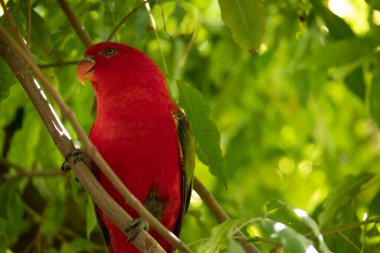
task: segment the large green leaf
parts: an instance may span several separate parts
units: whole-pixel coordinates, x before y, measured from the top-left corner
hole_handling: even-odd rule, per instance
[[[23,203],[20,195],[17,190],[18,185],[16,183],[18,182],[2,182],[0,186],[0,198],[2,201],[2,207],[0,210],[0,233],[1,245],[10,246],[17,241],[17,237],[24,233],[26,229],[30,226],[30,220],[26,219]]]
[[[46,57],[48,56],[53,48],[53,46],[50,40],[50,34],[51,34],[47,25],[45,21],[38,13],[33,10],[31,12],[32,27],[31,32],[30,43],[30,47],[32,52],[38,54],[39,56]]]
[[[100,251],[104,252],[106,251],[105,247],[101,247],[87,240],[77,238],[73,240],[72,241],[63,243],[63,244],[59,252],[62,253],[72,253],[83,252]]]
[[[220,252],[221,250],[226,248],[229,243],[232,239],[232,235],[234,230],[240,225],[247,221],[247,219],[238,219],[236,220],[229,220],[218,225],[213,228],[212,231],[210,239],[205,243],[201,246],[199,252],[212,253],[216,252]]]
[[[57,199],[54,199],[49,202],[44,210],[43,215],[44,219],[40,227],[40,231],[43,236],[46,236],[57,233],[59,231],[62,221],[64,217],[64,212],[67,210],[64,208],[64,204],[61,200]]]
[[[178,82],[179,96],[179,105],[185,110],[186,116],[189,122],[195,137],[196,152],[199,158],[205,165],[209,166],[210,172],[225,186],[227,186],[227,182],[224,161],[220,147],[220,134],[215,124],[210,117],[210,110],[199,91],[195,89],[187,83],[182,81]]]
[[[86,235],[89,240],[91,234],[94,230],[96,228],[97,222],[97,221],[94,210],[94,204],[90,196],[89,196],[87,200],[86,211]]]
[[[162,3],[162,5],[155,5],[153,11],[153,15],[155,16],[159,29],[163,29],[166,28],[166,32],[171,36],[178,36],[193,33],[198,25],[199,21],[199,14],[198,10],[194,4],[190,2],[182,1],[169,1]]]
[[[0,59],[0,104],[1,102],[1,101],[9,96],[10,92],[10,87],[17,82],[11,70],[7,65],[3,59]]]
[[[265,23],[264,6],[263,1],[259,0],[219,0],[219,4],[221,9],[223,21],[224,21],[231,31],[234,39],[242,48],[252,51],[256,51],[258,50],[263,38],[265,30]]]
[[[325,242],[323,236],[317,223],[309,216],[307,212],[297,208],[294,208],[279,200],[270,200],[266,205],[266,216],[272,220],[278,222],[283,223],[288,226],[295,230],[299,233],[305,234],[311,231],[317,239],[319,243],[319,252],[327,253],[331,252]]]
[[[319,16],[321,16],[326,25],[330,32],[329,31],[329,36],[330,36],[334,39],[339,39],[352,36],[354,35],[353,31],[352,31],[350,26],[342,19],[333,13],[330,9],[325,6],[323,1],[317,0],[310,0],[310,3],[313,5],[314,9]]]
[[[325,68],[336,67],[353,63],[368,55],[374,51],[376,47],[379,43],[379,39],[372,37],[355,37],[347,39],[343,39],[329,44],[325,47],[317,51],[305,60],[303,67],[312,68]]]
[[[342,183],[342,184],[337,187],[329,196],[323,206],[325,208],[322,212],[319,217],[319,222],[322,227],[326,225],[327,223],[331,222],[335,215],[347,205],[356,195],[360,193],[362,186],[372,179],[374,175],[370,173],[362,173],[355,176],[351,175],[346,177]]]
[[[368,4],[373,8],[377,10],[380,10],[380,1],[376,0],[366,0],[367,4]]]
[[[282,244],[284,248],[284,253],[316,253],[318,252],[313,245],[311,241],[304,236],[300,234],[295,230],[293,228],[289,227],[282,223],[273,221],[268,219],[262,220],[262,225],[265,231],[271,234],[271,237],[280,238]]]
[[[241,244],[234,240],[231,240],[229,245],[227,249],[226,248],[226,253],[242,253],[246,252]]]

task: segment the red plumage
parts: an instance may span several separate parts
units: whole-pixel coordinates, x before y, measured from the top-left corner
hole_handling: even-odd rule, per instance
[[[148,206],[157,205],[156,215],[169,230],[173,231],[180,227],[184,212],[187,208],[189,195],[185,195],[189,192],[184,175],[181,150],[176,121],[176,115],[179,111],[178,107],[171,100],[163,74],[149,57],[137,50],[129,46],[116,43],[107,42],[94,45],[85,52],[85,59],[78,67],[78,78],[90,80],[95,90],[97,99],[97,112],[96,119],[89,135],[90,139],[120,179],[137,198]],[[132,244],[128,242],[126,236],[99,210],[100,222],[104,223],[105,232],[111,252],[139,252]],[[132,217],[137,218],[137,213],[125,203],[122,197],[100,171],[98,177],[99,181],[110,194]],[[173,250],[170,244],[150,229],[151,234],[169,253]]]

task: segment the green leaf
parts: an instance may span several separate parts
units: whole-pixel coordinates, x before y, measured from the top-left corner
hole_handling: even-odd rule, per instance
[[[308,226],[301,220],[299,216],[295,213],[294,208],[291,207],[285,203],[279,200],[271,200],[266,203],[266,217],[272,220],[283,223],[291,227],[301,233],[306,233],[310,231]]]
[[[23,126],[22,128],[16,131],[11,141],[10,149],[8,155],[8,159],[23,168],[28,169],[32,169],[35,157],[35,153],[34,150],[36,149],[39,142],[40,134],[42,126],[42,122],[39,120],[40,118],[36,110],[30,104],[25,107],[25,112],[22,124]],[[22,159],[20,159],[20,154],[22,154]]]
[[[310,0],[310,2],[313,6],[317,14],[321,16],[326,25],[329,30],[329,35],[334,39],[339,39],[347,37],[353,36],[354,34],[349,25],[342,19],[336,15],[328,8],[324,5],[323,1],[317,0]]]
[[[168,1],[161,4],[155,5],[153,10],[153,14],[158,25],[158,28],[163,30],[166,26],[166,31],[172,36],[179,36],[193,33],[199,22],[199,11],[193,3],[182,1]]]
[[[95,215],[94,209],[94,205],[92,200],[90,196],[88,196],[87,204],[86,209],[86,235],[88,239],[89,239],[92,232],[93,232],[97,225],[97,221]]]
[[[241,244],[234,240],[231,240],[229,245],[226,251],[226,253],[245,253],[245,251]]]
[[[354,70],[349,74],[345,77],[344,81],[347,87],[358,97],[363,101],[365,100],[366,86],[364,79],[363,71],[361,68],[357,68]]]
[[[105,252],[105,248],[104,247],[100,247],[96,245],[92,242],[87,240],[81,239],[74,239],[68,243],[64,243],[59,252],[62,253],[74,253],[79,252],[100,251]]]
[[[380,127],[380,60],[379,58],[376,63],[373,71],[373,75],[372,79],[371,84],[369,99],[369,103],[370,113],[372,117],[375,121],[378,127]],[[378,59],[380,56],[380,55],[377,55]]]
[[[319,222],[321,227],[325,226],[327,223],[331,222],[335,215],[343,208],[348,204],[350,200],[360,193],[362,186],[372,179],[374,176],[373,174],[365,172],[355,176],[351,175],[347,176],[344,180],[329,196],[323,206],[324,208],[319,217]]]
[[[235,229],[240,225],[247,221],[247,219],[238,219],[236,220],[229,220],[222,223],[214,227],[213,227],[210,239],[200,247],[199,252],[211,253],[218,252],[227,247],[227,243],[232,240],[232,236],[234,229]]]
[[[369,207],[369,215],[375,215],[379,216],[380,214],[380,204],[379,206],[380,200],[380,192],[379,190],[371,202],[370,206]]]
[[[331,251],[326,244],[324,240],[324,238],[317,223],[304,211],[300,209],[294,209],[294,211],[296,214],[301,220],[303,222],[308,226],[310,227],[313,232],[313,233],[318,240],[319,241],[319,245],[320,251],[318,252],[328,253],[332,252]]]
[[[268,219],[262,221],[262,225],[265,231],[270,233],[271,237],[280,238],[282,244],[284,248],[284,253],[316,253],[318,252],[313,245],[312,241],[311,241],[304,236],[300,234],[292,228],[289,227],[282,223],[273,221]]]
[[[280,222],[292,227],[294,229],[299,233],[305,234],[309,232],[309,228],[318,240],[319,244],[320,252],[327,253],[331,252],[325,242],[323,236],[320,231],[318,224],[308,215],[308,213],[300,209],[294,208],[279,200],[270,200],[266,205],[267,217],[274,221]]]
[[[377,10],[380,10],[380,1],[378,0],[366,0],[367,4],[369,5],[373,8]]]
[[[32,26],[30,38],[30,44],[32,52],[33,52],[43,57],[47,57],[50,53],[53,48],[52,44],[50,40],[50,34],[51,34],[47,25],[45,21],[38,13],[33,10],[31,12]]]
[[[222,18],[225,23],[229,28],[235,41],[244,49],[252,51],[256,51],[258,50],[263,38],[265,30],[265,23],[264,6],[263,1],[259,0],[219,0],[219,4],[222,14]]]
[[[1,101],[9,96],[10,92],[10,87],[14,84],[16,83],[16,79],[13,74],[11,70],[7,65],[3,59],[0,59],[0,104],[1,102]]]
[[[353,37],[355,38],[343,39],[329,44],[325,47],[319,50],[306,59],[304,63],[303,67],[312,68],[327,68],[340,66],[353,63],[368,55],[374,51],[379,42],[378,38],[368,37]]]
[[[30,224],[30,220],[27,219],[25,214],[24,205],[20,195],[17,190],[18,186],[15,182],[7,181],[9,182],[2,182],[0,188],[0,198],[2,202],[2,207],[0,210],[0,237],[1,245],[10,246],[16,242],[19,236],[25,232],[29,228]]]
[[[25,36],[26,34],[26,17],[23,12],[24,11],[24,7],[23,4],[21,4],[15,1],[10,1],[6,4],[10,11],[15,22],[17,27],[22,35]],[[9,23],[5,15],[2,15],[0,18],[0,23],[2,23],[5,27],[9,27]]]
[[[64,203],[60,200],[56,199],[50,201],[44,211],[43,216],[44,217],[43,222],[40,227],[40,231],[44,236],[48,236],[52,234],[54,234],[60,229],[60,225],[64,217],[64,214],[66,210],[64,207]]]
[[[210,117],[210,110],[205,102],[201,93],[186,82],[181,81],[178,82],[179,96],[179,105],[185,110],[187,118],[189,122],[195,137],[195,141],[196,151],[200,161],[209,167],[210,172],[226,187],[227,183],[224,161],[220,147],[220,134],[215,124]]]

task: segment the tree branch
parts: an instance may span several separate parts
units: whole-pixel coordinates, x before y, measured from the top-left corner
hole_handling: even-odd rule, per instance
[[[43,68],[60,67],[71,65],[75,65],[79,63],[79,60],[76,60],[72,61],[60,62],[45,64],[41,64],[37,65],[42,69]]]
[[[136,12],[148,2],[148,0],[146,0],[136,6],[123,18],[122,18],[112,31],[107,39],[107,41],[110,41],[116,33],[117,31],[122,25],[125,22]]]
[[[66,156],[74,147],[72,141],[58,118],[35,81],[33,75],[27,67],[26,62],[32,69],[37,66],[29,63],[30,59],[24,57],[25,52],[18,48],[4,28],[0,24],[0,54],[7,63],[14,73],[23,87],[39,113],[49,131],[54,142],[63,155]],[[71,158],[69,163],[75,175],[89,194],[91,195],[94,201],[111,220],[123,231],[126,226],[132,219],[102,187],[87,167],[83,162],[75,162]],[[164,252],[160,245],[146,232],[142,231],[132,243],[143,252]],[[38,76],[41,74],[37,67],[37,73],[35,73],[42,83],[47,82],[43,76]]]
[[[194,189],[199,195],[203,201],[209,209],[214,217],[215,217],[218,223],[221,223],[231,219],[219,204],[214,197],[206,188],[197,178],[194,178]],[[241,243],[247,253],[260,253],[260,251],[253,245],[255,244],[250,243],[243,239],[246,236],[239,230],[237,230],[234,235],[237,239],[238,242]]]
[[[27,0],[27,29],[26,42],[29,47],[30,47],[30,43],[31,29],[32,24],[31,17],[31,1],[29,0]]]
[[[84,45],[87,47],[91,46],[92,42],[91,43],[91,39],[87,32],[83,29],[75,15],[73,11],[70,7],[66,0],[58,0],[58,2],[61,8],[67,17],[78,36]]]

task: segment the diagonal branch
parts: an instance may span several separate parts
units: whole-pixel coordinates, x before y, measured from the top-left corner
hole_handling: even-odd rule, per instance
[[[23,87],[39,113],[49,131],[54,142],[63,155],[66,156],[74,147],[73,143],[54,111],[36,82],[32,73],[28,68],[26,64],[29,60],[25,61],[20,52],[24,52],[13,43],[12,39],[0,24],[0,54],[7,63],[14,73]],[[118,227],[123,230],[132,219],[104,189],[83,162],[75,162],[71,158],[69,163],[75,175],[89,194],[91,195],[94,201],[113,222]],[[160,245],[146,232],[142,230],[132,243],[143,252],[164,252]],[[39,81],[46,82],[43,75]]]
[[[30,47],[31,28],[32,27],[31,12],[32,12],[31,5],[31,1],[29,0],[27,0],[27,27],[26,42],[29,47]]]
[[[21,57],[29,66],[38,79],[40,80],[42,85],[49,93],[55,101],[63,114],[70,122],[77,134],[79,139],[84,145],[87,154],[91,159],[111,182],[113,185],[120,193],[126,201],[140,216],[145,218],[154,229],[177,249],[183,252],[192,252],[183,243],[179,238],[172,233],[156,219],[130,191],[126,187],[116,175],[88,138],[86,134],[68,105],[63,100],[55,89],[50,84],[44,76],[34,61],[23,51],[13,43],[11,37],[0,24],[0,33],[5,39],[4,43],[8,48],[11,47],[15,54],[18,53]],[[49,132],[55,135],[53,139],[58,148],[67,148],[67,146],[61,147],[62,136],[67,137],[62,140],[70,139],[65,128],[63,126],[59,119],[56,117],[54,113],[50,113],[52,118],[48,118],[44,121],[48,128]],[[65,150],[59,149],[65,157],[74,147],[70,150],[64,149]],[[50,110],[50,105],[46,100],[47,105],[41,106],[47,110]],[[48,121],[53,118],[55,122]],[[56,127],[60,127],[57,132]]]
[[[199,195],[219,224],[226,221],[231,219],[219,204],[215,198],[197,178],[194,178],[194,189]],[[237,239],[236,239],[244,248],[247,253],[260,253],[260,252],[254,245],[254,244],[247,242],[244,234],[239,230],[237,230],[234,235]]]
[[[67,17],[78,36],[84,45],[87,47],[91,46],[92,42],[91,43],[91,39],[87,32],[83,29],[73,11],[69,5],[66,0],[58,0],[58,2],[61,8]]]

